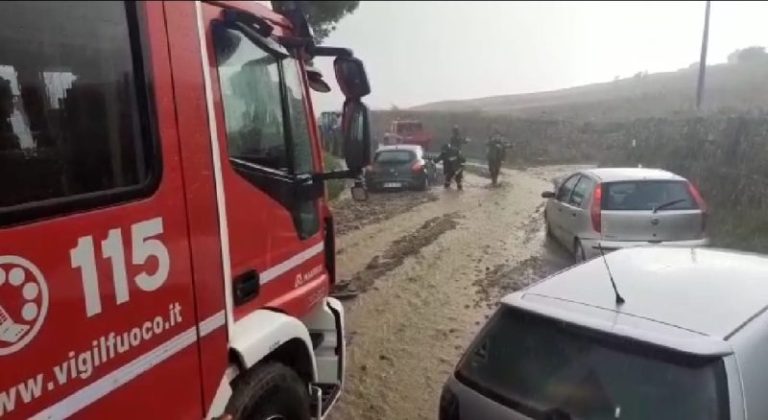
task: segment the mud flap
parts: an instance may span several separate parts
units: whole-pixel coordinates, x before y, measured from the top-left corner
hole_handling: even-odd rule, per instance
[[[317,419],[321,419],[323,416],[322,397],[323,393],[321,388],[310,384],[311,413],[312,418]]]
[[[310,333],[313,343],[313,348],[317,369],[317,381],[311,385],[319,390],[319,401],[313,396],[313,402],[312,413],[319,413],[321,418],[326,415],[331,407],[339,397],[343,381],[345,361],[344,314],[344,308],[339,300],[328,297],[323,304],[306,317],[303,321]]]

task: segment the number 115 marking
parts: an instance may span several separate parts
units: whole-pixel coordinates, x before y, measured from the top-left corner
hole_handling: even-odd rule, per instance
[[[132,258],[130,262],[134,265],[144,265],[152,257],[157,258],[157,270],[152,274],[141,272],[134,277],[133,281],[141,290],[149,292],[156,290],[164,284],[167,279],[170,267],[170,258],[167,248],[160,239],[153,238],[163,233],[163,219],[159,217],[133,224],[131,230]],[[102,312],[102,305],[99,287],[93,236],[79,237],[76,247],[70,250],[71,266],[80,270],[84,295],[86,314],[89,318]],[[106,238],[101,241],[101,253],[103,258],[109,260],[111,264],[116,303],[118,305],[128,301],[130,297],[127,275],[126,259],[121,228],[110,229]]]

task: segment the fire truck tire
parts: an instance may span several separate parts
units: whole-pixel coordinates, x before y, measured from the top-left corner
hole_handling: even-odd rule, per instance
[[[296,372],[281,363],[269,362],[262,365],[258,365],[245,375],[236,386],[236,390],[227,405],[225,412],[232,415],[234,420],[265,420],[270,419],[293,420],[310,420],[310,401],[307,384],[300,378]]]

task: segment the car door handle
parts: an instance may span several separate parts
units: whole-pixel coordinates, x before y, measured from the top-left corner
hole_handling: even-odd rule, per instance
[[[577,213],[572,213],[571,215],[574,217],[578,216],[577,215]]]
[[[236,306],[242,305],[258,296],[260,288],[260,279],[257,270],[249,270],[235,277],[233,283],[233,301]]]

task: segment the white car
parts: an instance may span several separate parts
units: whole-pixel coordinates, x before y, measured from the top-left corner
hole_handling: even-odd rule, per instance
[[[478,419],[513,420],[525,419],[724,420],[768,419],[768,364],[765,357],[768,344],[768,257],[703,248],[643,247],[620,250],[563,271],[526,289],[508,295],[463,356],[446,383],[440,402],[440,420],[471,420]],[[617,294],[612,286],[611,273],[616,285]]]
[[[542,197],[548,199],[544,213],[544,217],[548,236],[557,240],[573,253],[577,260],[584,260],[599,255],[601,247],[606,252],[631,246],[654,244],[697,247],[708,245],[706,233],[707,207],[698,190],[685,178],[664,170],[640,168],[597,168],[584,170],[568,175],[556,186],[556,190],[542,193]]]

